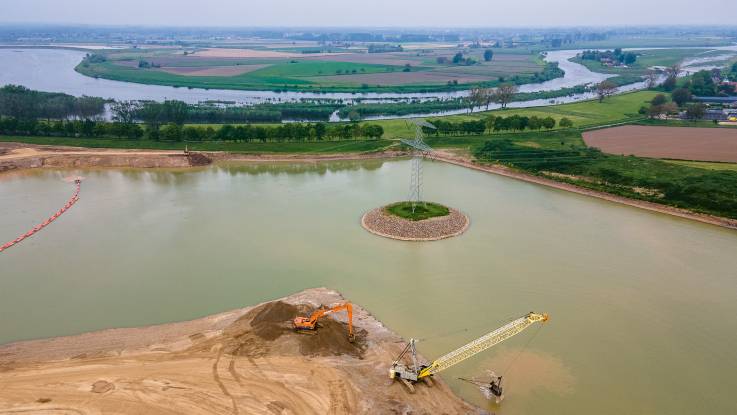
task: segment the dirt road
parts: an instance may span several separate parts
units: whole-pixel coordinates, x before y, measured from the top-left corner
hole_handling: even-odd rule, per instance
[[[291,330],[290,321],[296,314],[307,313],[321,304],[333,304],[344,301],[337,292],[325,289],[312,289],[275,301],[187,322],[140,328],[109,330],[75,336],[17,343],[0,347],[0,414],[20,413],[49,414],[418,414],[475,414],[483,412],[459,400],[439,378],[433,386],[418,385],[417,394],[411,395],[399,383],[392,383],[388,377],[388,367],[405,343],[361,307],[353,305],[357,339],[355,343],[348,342],[344,316],[326,320],[317,335],[296,334]]]

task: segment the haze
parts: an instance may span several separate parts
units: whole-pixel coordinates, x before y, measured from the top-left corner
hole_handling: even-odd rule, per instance
[[[626,0],[609,1],[573,0],[552,3],[548,0],[530,0],[515,2],[492,0],[373,0],[362,2],[339,0],[268,0],[260,2],[244,0],[130,0],[118,2],[102,2],[98,0],[1,0],[2,16],[0,20],[7,23],[91,24],[102,25],[220,26],[262,27],[267,26],[301,26],[438,27],[582,26],[617,25],[723,25],[731,24],[735,21],[727,18],[734,6],[733,0],[701,0],[697,5],[691,0],[658,0],[654,1]]]

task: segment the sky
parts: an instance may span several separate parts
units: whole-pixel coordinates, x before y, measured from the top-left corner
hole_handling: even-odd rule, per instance
[[[499,27],[532,26],[541,27],[572,26],[665,25],[685,24],[700,25],[717,25],[737,24],[736,0],[502,0],[255,0],[0,0],[0,23],[33,23],[111,25],[187,26],[290,27],[329,27],[352,26],[376,27]]]

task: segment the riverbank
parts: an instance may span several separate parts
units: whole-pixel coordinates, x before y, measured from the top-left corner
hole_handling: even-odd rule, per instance
[[[440,378],[436,378],[433,387],[421,385],[415,394],[408,393],[401,384],[388,382],[388,367],[404,346],[404,341],[359,305],[353,304],[353,320],[357,337],[354,343],[348,343],[344,315],[327,317],[316,335],[305,335],[292,332],[290,320],[322,306],[346,301],[338,292],[323,288],[315,288],[273,301],[189,321],[147,327],[114,329],[72,336],[13,343],[0,347],[0,380],[4,387],[0,399],[0,413],[59,411],[73,413],[105,413],[111,410],[128,413],[250,414],[293,413],[307,414],[400,413],[432,413],[479,414],[483,412],[457,398]]]
[[[128,167],[139,168],[187,168],[206,165],[212,162],[320,162],[346,160],[388,159],[409,156],[408,152],[387,150],[364,152],[326,153],[288,153],[278,154],[264,153],[258,154],[219,152],[199,152],[186,154],[182,151],[170,150],[126,150],[92,149],[73,147],[35,145],[20,143],[0,143],[0,173],[5,172],[43,167],[54,168]],[[609,201],[656,212],[737,230],[737,220],[728,218],[694,212],[665,205],[616,195],[589,189],[564,182],[520,172],[501,165],[483,164],[473,161],[470,156],[460,155],[447,150],[438,150],[431,155],[432,159],[482,171]]]
[[[361,153],[357,152],[312,154],[306,153],[264,154],[252,154],[221,152],[197,152],[174,150],[142,150],[98,149],[63,146],[53,146],[8,142],[0,143],[0,173],[5,172],[37,168],[94,168],[98,167],[117,168],[121,167],[140,168],[186,168],[203,166],[222,161],[253,162],[265,161],[274,162],[313,162],[351,160],[380,159],[408,156],[408,152],[387,150]]]
[[[732,229],[737,229],[737,220],[716,216],[698,213],[665,205],[628,198],[585,188],[571,184],[520,172],[501,165],[485,164],[476,163],[469,158],[461,156],[445,151],[435,151],[430,158],[437,160],[473,169],[529,182],[592,197],[651,211]]]

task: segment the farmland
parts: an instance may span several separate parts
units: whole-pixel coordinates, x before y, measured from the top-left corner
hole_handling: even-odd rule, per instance
[[[506,81],[520,84],[543,81],[563,74],[544,63],[537,50],[516,50],[494,49],[492,60],[486,60],[483,53],[490,48],[474,48],[448,44],[430,45],[417,49],[408,46],[400,51],[369,53],[368,47],[360,46],[349,49],[331,48],[269,47],[259,44],[239,48],[164,48],[99,51],[79,64],[75,70],[85,75],[114,80],[194,88],[257,90],[282,90],[336,92],[410,92],[456,90],[477,86],[494,86]]]

